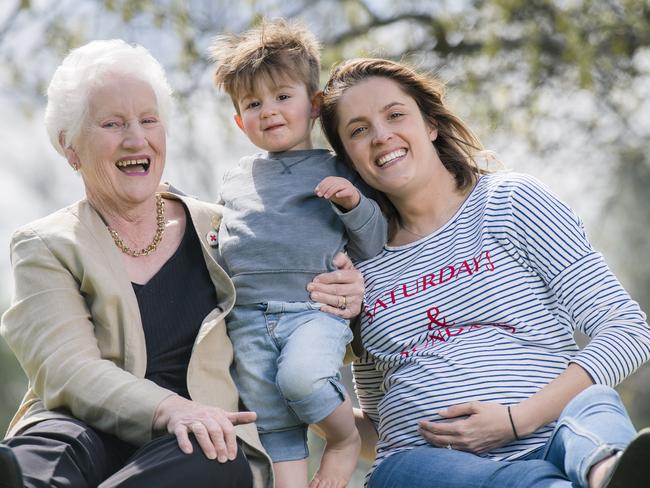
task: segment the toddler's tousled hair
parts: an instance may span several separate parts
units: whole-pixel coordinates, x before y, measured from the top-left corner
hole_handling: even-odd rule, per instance
[[[314,35],[299,22],[280,19],[271,21],[264,20],[257,26],[240,34],[226,34],[215,37],[209,49],[210,57],[217,65],[214,78],[215,85],[226,92],[231,98],[238,114],[239,112],[238,100],[244,95],[255,93],[260,82],[267,81],[278,84],[285,77],[305,83],[310,98],[319,91],[320,69],[320,45]]]

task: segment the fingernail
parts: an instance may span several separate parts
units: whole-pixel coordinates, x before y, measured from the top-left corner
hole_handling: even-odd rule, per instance
[[[227,457],[223,456],[219,456],[218,458],[218,462],[223,463],[224,463],[228,460]]]

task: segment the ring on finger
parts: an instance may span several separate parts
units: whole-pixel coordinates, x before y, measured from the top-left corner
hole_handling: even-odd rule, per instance
[[[347,308],[347,299],[345,295],[337,297],[339,298],[337,306],[339,309],[344,310]]]
[[[195,432],[196,430],[200,430],[204,428],[204,425],[200,422],[193,422],[188,426],[190,431]]]

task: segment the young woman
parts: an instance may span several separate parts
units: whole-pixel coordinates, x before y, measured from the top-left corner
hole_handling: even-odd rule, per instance
[[[324,91],[321,122],[332,147],[381,195],[383,208],[392,223],[389,244],[380,255],[360,265],[366,280],[366,309],[361,320],[360,337],[364,352],[354,366],[357,392],[364,416],[377,431],[376,460],[368,479],[369,486],[593,487],[648,486],[650,467],[640,459],[650,457],[650,432],[645,431],[633,441],[636,433],[613,386],[630,374],[650,357],[650,333],[645,317],[589,243],[578,217],[537,180],[517,173],[484,173],[476,163],[481,145],[469,128],[444,105],[440,83],[399,63],[378,59],[359,59],[346,62],[334,69]],[[577,328],[592,338],[589,344],[580,351],[572,335]]]

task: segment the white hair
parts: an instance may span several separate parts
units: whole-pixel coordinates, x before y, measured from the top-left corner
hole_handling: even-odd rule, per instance
[[[45,124],[51,143],[60,154],[65,155],[61,140],[69,147],[77,138],[84,123],[88,107],[88,95],[92,87],[99,85],[112,75],[127,76],[149,83],[156,97],[161,124],[167,129],[173,102],[172,97],[172,90],[166,78],[163,66],[141,45],[131,45],[120,39],[92,41],[71,51],[57,68],[47,89],[48,102],[45,113]]]

